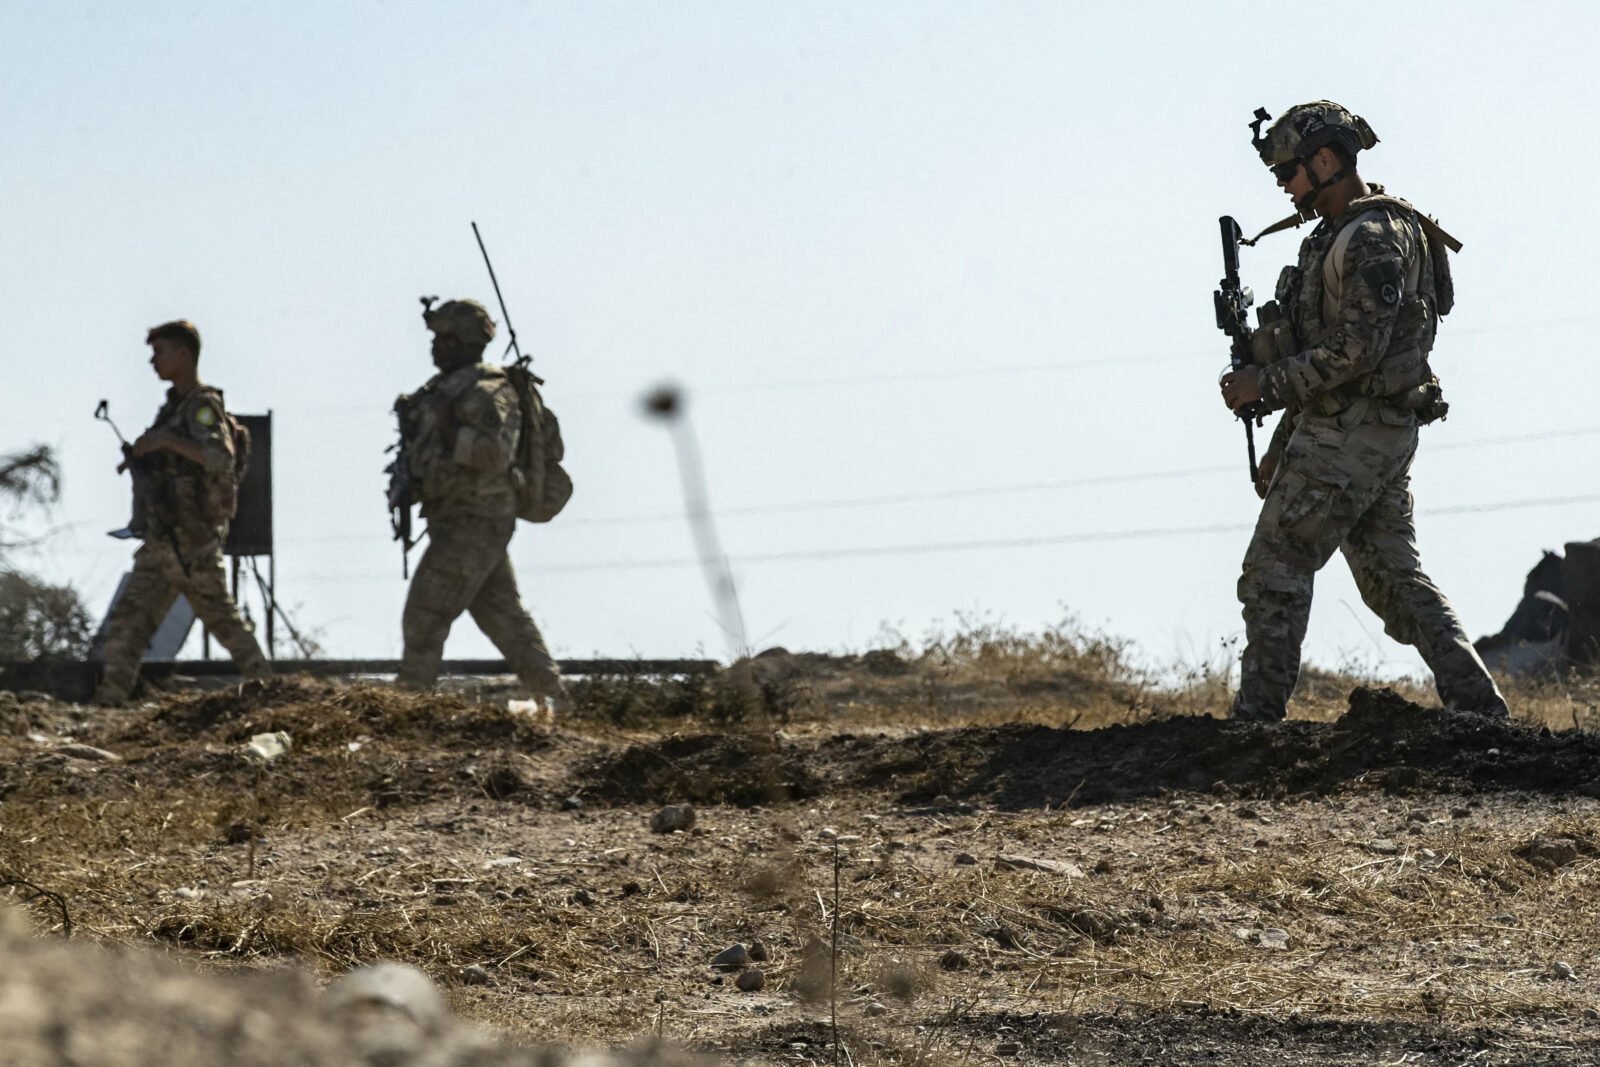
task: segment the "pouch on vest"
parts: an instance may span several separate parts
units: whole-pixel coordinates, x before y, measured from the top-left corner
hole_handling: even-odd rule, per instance
[[[1295,354],[1297,348],[1292,329],[1278,302],[1269,300],[1257,309],[1257,327],[1251,337],[1253,362],[1258,366],[1266,366],[1279,360]]]

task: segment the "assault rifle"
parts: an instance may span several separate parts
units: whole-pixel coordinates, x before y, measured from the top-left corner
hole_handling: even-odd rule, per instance
[[[1242,229],[1230,215],[1219,219],[1225,272],[1218,289],[1213,292],[1217,325],[1230,339],[1230,367],[1222,376],[1253,364],[1252,331],[1248,321],[1248,310],[1255,300],[1251,289],[1242,285],[1239,274],[1238,248],[1243,241]],[[1259,474],[1252,428],[1262,425],[1264,417],[1268,412],[1263,404],[1255,402],[1241,405],[1234,414],[1243,421],[1247,445],[1248,469],[1252,484],[1258,480]]]
[[[385,468],[389,481],[386,493],[393,539],[402,542],[402,577],[409,579],[409,552],[420,539],[413,536],[412,521],[412,509],[415,503],[413,473],[410,467],[410,451],[413,445],[414,421],[412,417],[415,399],[412,394],[401,394],[396,400],[393,409],[397,422],[397,440],[385,450],[386,454],[393,453],[394,457]],[[426,314],[438,296],[419,297]]]
[[[128,525],[108,532],[109,536],[119,539],[142,539],[146,532],[152,500],[159,484],[163,503],[169,513],[175,511],[172,478],[159,480],[151,459],[135,455],[132,444],[127,441],[109,414],[109,402],[102,398],[94,411],[94,418],[107,424],[118,439],[123,459],[117,468],[118,472],[127,471],[132,479],[132,510]],[[189,570],[174,529],[169,521],[159,524],[164,527],[167,539],[184,574],[188,576]]]

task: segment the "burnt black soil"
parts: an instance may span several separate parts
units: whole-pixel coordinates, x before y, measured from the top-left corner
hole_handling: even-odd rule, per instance
[[[599,759],[578,775],[578,794],[609,804],[668,802],[729,803],[744,806],[812,797],[823,788],[815,769],[814,752],[749,733],[721,733],[671,737],[655,742],[637,744]]]
[[[1580,1022],[1584,1037],[1551,1041],[1545,1049],[1494,1028],[1323,1019],[1300,1017],[1276,1018],[1204,1010],[1136,1016],[989,1016],[970,1021],[960,1030],[1018,1044],[1029,1058],[1091,1064],[1158,1063],[1168,1065],[1243,1063],[1276,1067],[1309,1067],[1326,1064],[1564,1064],[1593,1062],[1600,1045],[1591,1023]]]
[[[1350,787],[1377,786],[1392,792],[1518,790],[1600,795],[1600,735],[1576,730],[1559,733],[1475,715],[1423,708],[1386,689],[1356,688],[1348,712],[1337,722],[1242,723],[1204,718],[1178,718],[1090,730],[1015,725],[921,732],[908,738],[841,734],[813,747],[761,749],[739,735],[682,736],[603,757],[588,769],[587,788],[599,797],[625,801],[716,799],[755,804],[768,797],[761,784],[774,779],[799,797],[825,789],[888,789],[906,803],[981,802],[1012,810],[1139,798],[1177,791],[1209,791],[1271,797],[1329,793]]]
[[[1395,1021],[1358,1021],[1298,1016],[1268,1017],[1202,1008],[1148,1014],[984,1013],[928,1019],[928,1026],[946,1059],[993,1063],[1058,1063],[1092,1065],[1151,1063],[1172,1067],[1184,1065],[1261,1065],[1265,1067],[1319,1067],[1326,1064],[1529,1065],[1593,1063],[1600,1054],[1600,1031],[1595,1023],[1576,1019],[1559,1039],[1528,1040],[1530,1036],[1490,1026],[1466,1027]],[[762,1053],[770,1059],[819,1062],[831,1054],[831,1031],[825,1022],[776,1026],[760,1032],[738,1051]],[[840,1042],[859,1056],[876,1035],[856,1025],[841,1024]]]

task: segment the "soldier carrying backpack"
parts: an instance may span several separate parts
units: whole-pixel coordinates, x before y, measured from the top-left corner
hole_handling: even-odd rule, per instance
[[[125,702],[137,684],[140,658],[179,594],[185,595],[198,617],[232,657],[246,678],[271,677],[271,667],[228,592],[221,551],[234,513],[249,451],[249,435],[225,410],[222,391],[198,381],[199,335],[192,323],[178,319],[152,328],[147,335],[152,365],[159,378],[172,384],[151,427],[130,445],[125,443],[123,468],[134,472],[134,515],[129,527],[112,535],[142,540],[128,581],[108,620],[104,671],[93,702],[107,707]]]
[[[408,542],[411,500],[419,502],[430,540],[410,585],[402,622],[404,650],[397,683],[407,688],[430,689],[438,677],[445,640],[455,619],[466,610],[500,651],[529,694],[563,708],[568,703],[564,685],[537,626],[521,603],[508,548],[518,518],[546,522],[562,509],[572,485],[559,464],[563,454],[559,426],[538,395],[537,380],[522,363],[502,368],[479,361],[497,327],[482,304],[472,300],[451,300],[433,308],[433,298],[424,298],[424,322],[433,333],[432,358],[439,372],[416,392],[396,401],[401,433],[400,452],[391,468],[390,501],[397,536]]]

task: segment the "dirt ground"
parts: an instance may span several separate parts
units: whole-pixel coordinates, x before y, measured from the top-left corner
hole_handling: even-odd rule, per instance
[[[1562,1064],[1600,1062],[1600,800],[1600,736],[1584,728],[1594,705],[1580,687],[1523,696],[1512,724],[1449,714],[1389,691],[1313,677],[1289,722],[1267,726],[1219,721],[1217,687],[1158,690],[1082,662],[956,673],[871,655],[847,660],[775,655],[724,681],[591,682],[570,722],[513,712],[494,687],[430,696],[401,695],[379,685],[297,680],[174,694],[112,714],[24,695],[0,695],[0,878],[42,935],[106,943],[153,946],[211,971],[262,971],[297,960],[325,979],[377,958],[411,961],[440,981],[458,1012],[522,1042],[593,1048],[665,1039],[704,1052],[770,1064],[1138,1063]],[[243,755],[251,736],[277,730],[291,736],[290,752],[260,770]],[[674,802],[695,806],[692,829],[654,833],[650,817]],[[757,959],[719,969],[711,961],[735,943]]]

